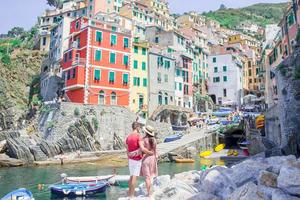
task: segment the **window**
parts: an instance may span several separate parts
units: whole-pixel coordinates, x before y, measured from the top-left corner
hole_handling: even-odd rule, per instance
[[[138,61],[136,60],[135,59],[133,65],[134,69],[138,69]]]
[[[128,38],[124,38],[123,40],[124,46],[124,48],[128,48],[129,46],[129,39]]]
[[[46,44],[46,39],[48,38],[44,37],[43,36],[42,45],[45,46]]]
[[[165,60],[165,68],[168,69],[170,68],[170,61],[169,60]]]
[[[116,62],[116,54],[114,53],[110,53],[110,63],[115,64]]]
[[[129,60],[129,59],[128,55],[124,55],[123,58],[123,65],[128,66]]]
[[[134,53],[136,53],[137,55],[138,51],[138,47],[136,46],[134,46]]]
[[[112,28],[112,32],[116,32],[117,31],[117,27],[113,26],[110,28]]]
[[[110,96],[110,101],[111,105],[117,105],[117,97],[115,92],[112,92]]]
[[[213,63],[216,63],[216,57],[213,57]]]
[[[136,86],[140,86],[140,78],[138,77],[134,77],[133,81],[133,85]]]
[[[95,50],[95,61],[100,61],[101,59],[101,50]]]
[[[117,36],[113,34],[111,34],[110,39],[111,46],[115,46],[117,43]]]
[[[74,67],[72,70],[72,74],[71,78],[75,78],[76,76],[76,69]]]
[[[155,37],[155,43],[159,43],[159,37]]]
[[[77,30],[79,27],[79,21],[76,21],[76,26],[75,24]]]
[[[220,78],[218,77],[213,77],[213,82],[214,82],[217,83],[215,82],[220,82]]]
[[[168,75],[166,73],[164,76],[164,82],[168,82]]]
[[[142,48],[142,55],[146,55],[146,48]]]
[[[179,91],[182,91],[182,83],[179,83]]]
[[[251,68],[251,64],[252,65],[250,60],[249,62],[248,60],[248,67]]]
[[[72,59],[72,51],[70,51],[69,54],[69,60]]]
[[[98,31],[96,31],[96,42],[101,42],[102,40],[102,32]]]
[[[214,67],[214,72],[217,73],[218,71],[218,67]]]
[[[109,83],[112,83],[112,85],[115,81],[115,72],[111,71],[109,73]]]
[[[177,77],[181,75],[179,74],[181,74],[179,69],[176,69],[176,75]]]
[[[292,26],[294,24],[295,20],[293,12],[291,12],[291,13],[287,18],[288,26]]]
[[[252,83],[252,79],[249,79],[249,83]]]
[[[223,89],[223,96],[226,97],[227,97],[227,90],[225,89]]]
[[[169,94],[165,93],[165,105],[168,105],[168,95]]]
[[[71,77],[71,71],[69,69],[67,72],[67,79],[68,81]]]
[[[157,78],[158,83],[161,83],[161,73],[159,72],[158,71]]]
[[[64,57],[64,61],[66,64],[67,60],[67,54],[65,54]]]
[[[163,93],[159,92],[158,97],[158,104],[161,105],[162,105],[162,94]]]
[[[145,77],[143,80],[143,86],[146,87],[147,87],[147,79]]]
[[[123,85],[127,86],[128,84],[129,79],[129,75],[126,73],[124,73],[123,76]]]
[[[252,76],[252,70],[250,68],[248,71],[248,76]]]
[[[227,82],[228,78],[227,80],[227,76],[223,76],[223,81],[226,82]]]
[[[97,81],[101,80],[101,71],[99,69],[95,69],[94,72],[94,80]]]
[[[226,72],[227,70],[227,66],[223,66],[223,72]]]
[[[104,91],[101,90],[99,93],[98,102],[98,104],[103,105],[105,104],[105,95]]]
[[[258,82],[257,81],[256,77],[255,79],[254,77],[254,83]]]
[[[259,68],[256,68],[256,75],[260,74],[259,73]]]
[[[142,62],[142,70],[146,71],[146,63],[144,62]]]

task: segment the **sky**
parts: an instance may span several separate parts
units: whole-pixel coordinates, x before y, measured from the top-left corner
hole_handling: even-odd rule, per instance
[[[31,28],[37,21],[37,16],[42,15],[43,11],[47,8],[49,8],[46,3],[46,0],[7,0],[1,3],[0,10],[0,33],[7,33],[7,31],[16,26],[24,27],[27,30]],[[257,3],[272,3],[285,2],[288,0],[168,0],[170,7],[172,13],[181,13],[193,10],[200,12],[214,10],[218,9],[222,3],[227,7],[234,8],[243,7]]]

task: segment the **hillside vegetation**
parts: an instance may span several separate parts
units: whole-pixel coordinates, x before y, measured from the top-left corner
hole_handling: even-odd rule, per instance
[[[261,3],[259,4],[255,4],[251,6],[243,8],[237,9],[230,9],[232,8],[226,9],[220,9],[216,11],[212,12],[204,13],[202,14],[204,15],[219,22],[222,26],[232,29],[235,29],[237,25],[241,23],[246,21],[263,26],[267,24],[278,24],[282,17],[284,12],[288,5],[288,3],[279,3],[275,4],[265,3]]]

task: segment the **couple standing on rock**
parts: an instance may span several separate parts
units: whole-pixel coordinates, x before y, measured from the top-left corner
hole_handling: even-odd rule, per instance
[[[147,188],[148,196],[150,196],[151,183],[153,178],[157,176],[157,155],[156,146],[157,142],[156,141],[153,127],[149,126],[144,127],[143,130],[145,133],[144,137],[141,136],[141,130],[140,126],[138,122],[133,122],[132,127],[133,131],[128,136],[126,139],[127,150],[129,169],[130,176],[129,185],[129,193],[128,191],[129,198],[133,198],[134,194],[137,177],[141,175],[141,176],[145,178],[146,188]]]

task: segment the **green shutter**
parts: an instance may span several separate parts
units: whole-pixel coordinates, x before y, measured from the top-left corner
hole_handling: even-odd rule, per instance
[[[140,86],[140,78],[138,76],[137,81],[137,86]]]
[[[133,77],[133,85],[136,86],[136,77]]]
[[[143,80],[143,86],[146,87],[147,87],[147,79],[145,77]]]
[[[97,31],[96,34],[96,40],[97,42],[101,42],[102,40],[102,32]]]
[[[128,75],[129,74],[125,73],[123,75],[123,83],[128,83]]]
[[[137,69],[138,67],[138,61],[136,60],[134,60],[134,69]]]
[[[101,51],[100,50],[96,50],[95,53],[95,59],[96,61],[100,61],[101,59]]]
[[[179,91],[182,91],[182,83],[179,83]]]
[[[223,81],[226,82],[227,82],[227,76],[223,76]]]
[[[225,66],[223,66],[223,71],[226,72],[227,71],[227,67]]]
[[[128,65],[129,61],[128,63],[129,58],[128,55],[124,55],[123,59],[123,63],[125,66],[129,66]]]
[[[94,80],[100,80],[101,78],[101,71],[99,69],[95,69],[94,72]]]
[[[112,34],[110,38],[111,45],[116,45],[117,43],[117,36]]]
[[[115,80],[115,74],[112,70],[110,73],[109,71],[109,80],[110,82],[114,82]]]
[[[146,48],[142,48],[142,55],[146,55]]]
[[[214,67],[214,72],[217,73],[218,72],[218,68],[216,67]]]
[[[144,62],[142,62],[142,70],[144,70],[145,72],[146,68],[146,63]]]
[[[134,46],[134,53],[138,53],[138,47],[136,46]]]
[[[110,63],[111,63],[115,64],[116,60],[116,54],[114,53],[110,53]]]
[[[128,38],[124,38],[124,48],[128,48],[129,46],[129,42]]]

